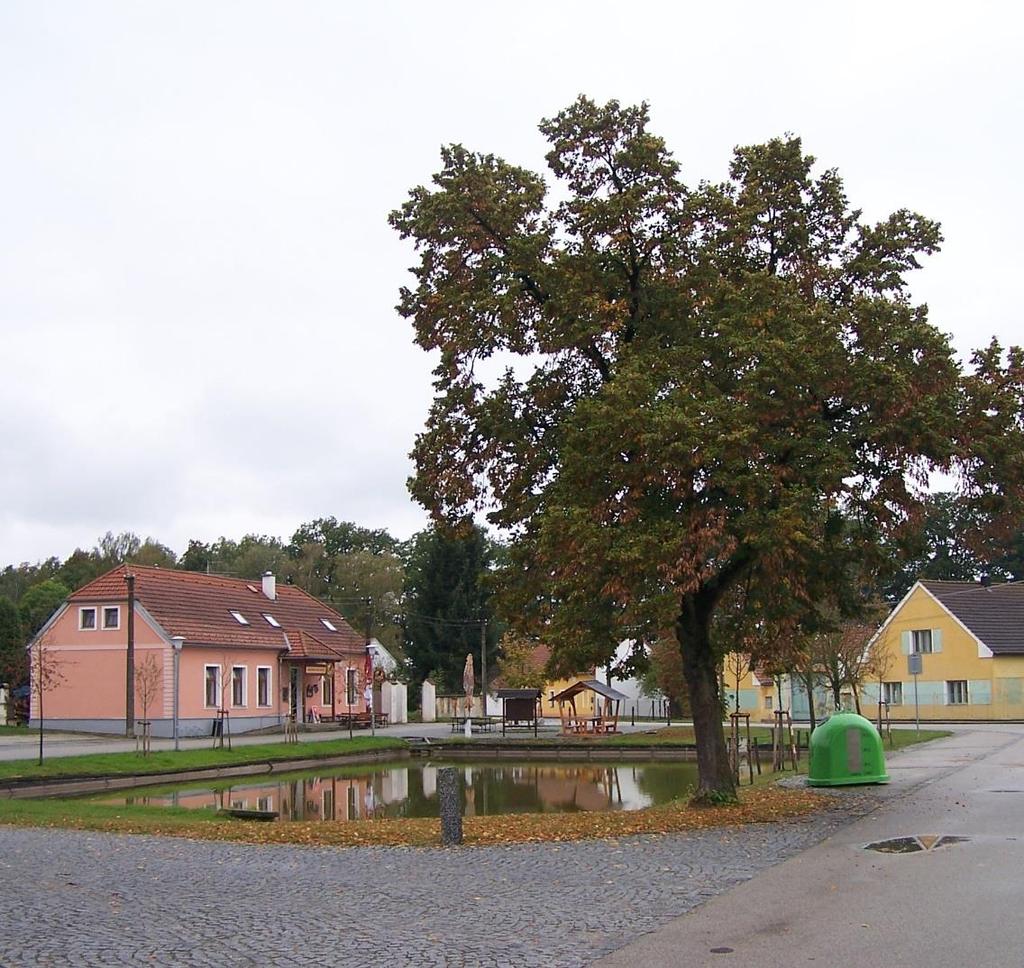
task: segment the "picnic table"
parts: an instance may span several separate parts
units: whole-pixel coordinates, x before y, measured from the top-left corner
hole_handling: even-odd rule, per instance
[[[457,716],[451,719],[452,733],[463,732],[468,719],[470,723],[471,732],[492,732],[496,720],[492,717],[461,717]]]

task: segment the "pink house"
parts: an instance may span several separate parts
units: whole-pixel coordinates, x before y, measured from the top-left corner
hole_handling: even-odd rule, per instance
[[[365,642],[338,612],[292,585],[278,585],[270,573],[257,582],[159,568],[121,565],[79,589],[55,612],[30,645],[33,670],[52,670],[42,695],[44,721],[49,728],[123,733],[125,726],[128,633],[129,575],[134,578],[134,615],[135,719],[150,719],[153,735],[171,736],[175,696],[174,669],[175,646],[180,647],[177,690],[179,735],[211,735],[220,710],[227,710],[232,733],[279,725],[291,714],[300,722],[364,713]],[[38,724],[38,697],[32,695],[31,722]]]

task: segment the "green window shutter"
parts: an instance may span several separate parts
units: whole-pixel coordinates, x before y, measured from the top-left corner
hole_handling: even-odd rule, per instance
[[[901,651],[903,655],[911,655],[911,631],[903,631],[901,634]]]
[[[932,653],[942,653],[942,629],[931,629],[932,649]]]
[[[970,680],[968,683],[968,700],[971,705],[987,705],[991,704],[991,682],[988,680]]]

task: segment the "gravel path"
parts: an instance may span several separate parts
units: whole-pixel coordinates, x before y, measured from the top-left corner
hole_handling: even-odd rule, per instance
[[[676,835],[590,842],[459,849],[265,847],[164,838],[0,827],[0,965],[93,966],[145,965],[206,966],[291,966],[318,962],[333,966],[582,966],[820,840],[849,819],[837,810],[801,821]]]

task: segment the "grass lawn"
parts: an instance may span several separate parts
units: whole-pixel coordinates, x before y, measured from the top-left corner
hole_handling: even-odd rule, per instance
[[[403,749],[408,745],[399,738],[365,736],[318,742],[281,743],[239,746],[232,749],[197,749],[176,751],[155,751],[146,756],[133,752],[97,754],[48,758],[41,766],[33,760],[18,760],[0,761],[0,780],[50,778],[96,777],[155,774],[206,768],[303,759],[320,759],[379,750]]]
[[[14,735],[25,736],[38,735],[38,730],[30,730],[26,725],[0,725],[0,735]]]

